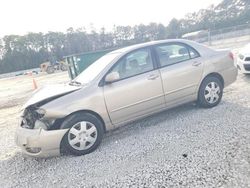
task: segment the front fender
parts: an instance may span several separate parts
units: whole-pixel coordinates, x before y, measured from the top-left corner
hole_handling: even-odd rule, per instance
[[[99,115],[103,120],[105,124],[106,129],[109,130],[113,128],[113,124],[112,126],[106,107],[106,106],[103,95],[103,88],[101,87],[88,87],[74,92],[56,99],[40,107],[46,110],[46,115],[42,118],[49,119],[54,119],[63,118],[75,112],[84,110],[87,111],[92,111]]]

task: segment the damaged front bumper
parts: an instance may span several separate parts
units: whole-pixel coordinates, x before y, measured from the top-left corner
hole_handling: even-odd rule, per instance
[[[41,128],[39,129],[29,129],[19,126],[17,129],[15,137],[15,141],[17,145],[21,147],[23,153],[29,156],[38,157],[43,157],[56,156],[60,155],[60,147],[61,141],[63,137],[68,130],[69,129],[51,130],[45,130]]]

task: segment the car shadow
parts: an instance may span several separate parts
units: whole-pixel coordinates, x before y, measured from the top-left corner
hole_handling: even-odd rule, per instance
[[[188,103],[171,109],[165,110],[161,112],[151,115],[146,117],[129,123],[110,131],[106,133],[105,137],[106,139],[117,134],[129,134],[130,129],[133,128],[133,132],[139,131],[148,127],[151,127],[156,126],[161,123],[166,121],[170,121],[177,118],[179,116],[181,116],[181,114],[186,112],[195,110],[199,108],[196,104],[192,103]]]
[[[113,139],[116,140],[120,138],[118,137],[123,137],[124,139],[127,135],[131,135],[131,128],[134,134],[139,134],[142,129],[146,129],[147,127],[151,127],[156,126],[161,123],[166,121],[170,121],[175,119],[179,116],[183,116],[181,115],[186,112],[190,112],[190,113],[195,110],[200,109],[195,103],[189,103],[171,109],[165,110],[138,120],[128,123],[109,131],[104,134],[103,140],[101,145],[105,145],[110,143]],[[49,156],[45,158],[36,158],[24,155],[23,155],[21,151],[17,151],[13,157],[19,157],[23,158],[24,161],[28,160],[35,161],[47,161],[55,158],[59,159],[60,158],[64,158],[68,156],[73,156],[66,153],[56,157],[51,157]]]

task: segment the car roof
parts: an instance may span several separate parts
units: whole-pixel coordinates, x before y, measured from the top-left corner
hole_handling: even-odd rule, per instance
[[[194,43],[194,42],[188,40],[182,39],[166,39],[168,40],[163,40],[153,41],[137,44],[133,45],[118,49],[114,51],[110,52],[111,53],[126,53],[131,51],[134,50],[141,48],[146,47],[153,45],[165,43],[170,42],[179,42],[187,44]]]

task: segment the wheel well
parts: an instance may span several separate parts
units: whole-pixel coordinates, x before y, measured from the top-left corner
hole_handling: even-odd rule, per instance
[[[105,123],[101,116],[97,113],[93,111],[89,110],[80,110],[75,112],[74,112],[71,114],[70,115],[81,112],[84,113],[88,113],[93,115],[97,117],[102,123],[104,130],[104,132],[106,132],[106,128]]]
[[[80,111],[76,111],[68,115],[63,118],[59,119],[56,120],[54,124],[51,128],[51,130],[59,129],[61,124],[67,117],[76,113],[80,113],[78,112],[84,113],[88,113],[93,115],[99,119],[102,123],[104,130],[105,133],[106,131],[106,127],[104,122],[101,116],[97,113],[93,111],[89,110],[78,110]]]
[[[224,86],[224,80],[222,76],[218,73],[212,72],[214,73],[211,73],[205,76],[199,86],[197,96],[198,97],[200,89],[201,86],[203,81],[208,77],[215,77],[219,79],[222,83],[223,88]]]
[[[208,77],[215,77],[219,79],[222,83],[222,84],[224,88],[224,80],[222,76],[218,73],[211,73],[207,75],[203,80]]]

